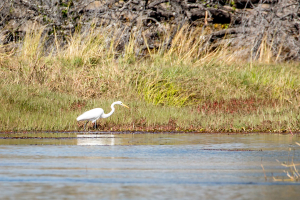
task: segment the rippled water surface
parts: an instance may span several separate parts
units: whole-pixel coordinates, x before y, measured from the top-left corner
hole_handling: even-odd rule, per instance
[[[299,135],[259,134],[230,135],[224,134],[155,134],[151,133],[143,134],[99,133],[36,133],[0,134],[0,177],[1,199],[300,199],[300,182],[289,180],[284,170],[292,172],[293,170],[284,167],[280,163],[290,164],[291,162],[300,163],[300,148],[297,144],[300,140]]]

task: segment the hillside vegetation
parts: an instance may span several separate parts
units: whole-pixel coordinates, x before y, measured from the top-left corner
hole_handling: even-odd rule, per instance
[[[255,44],[256,51],[251,51],[245,46],[239,46],[226,36],[208,44],[208,37],[214,34],[215,25],[199,25],[184,24],[176,29],[170,29],[159,33],[159,37],[152,38],[137,29],[120,32],[120,26],[95,25],[88,28],[78,28],[62,37],[60,30],[53,29],[48,35],[48,26],[35,22],[20,39],[0,44],[0,51],[0,127],[0,131],[58,130],[66,131],[82,130],[83,123],[76,123],[76,117],[84,111],[101,106],[106,112],[110,112],[110,104],[119,99],[131,108],[118,107],[115,113],[109,118],[101,120],[98,130],[115,131],[184,131],[207,132],[292,132],[299,131],[300,125],[299,105],[300,79],[300,66],[295,53],[288,60],[287,48],[270,45],[269,36],[262,37],[259,45]],[[238,52],[249,52],[246,57]],[[138,44],[141,37],[144,42]],[[171,43],[165,43],[171,39]]]

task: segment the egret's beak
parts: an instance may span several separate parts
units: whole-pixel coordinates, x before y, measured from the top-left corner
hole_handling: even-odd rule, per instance
[[[123,104],[121,105],[127,108],[129,108],[127,105]]]

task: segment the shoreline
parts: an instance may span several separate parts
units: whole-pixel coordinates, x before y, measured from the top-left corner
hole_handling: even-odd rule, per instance
[[[36,130],[32,131],[0,131],[0,134],[40,134],[38,133],[45,134],[83,134],[90,135],[88,134],[95,135],[99,135],[116,134],[114,135],[121,134],[218,134],[225,135],[223,134],[231,135],[250,134],[248,135],[256,134],[260,134],[258,135],[265,134],[270,134],[289,135],[296,136],[300,135],[300,131],[294,132],[270,132],[272,131],[266,132],[265,131],[259,132],[261,131],[250,132],[244,131],[246,132],[239,131],[241,132],[222,132],[214,131],[208,132],[202,131],[204,132],[190,131],[159,131],[155,130],[143,131],[136,130],[136,131],[129,130],[115,131],[103,131],[99,130],[95,131],[79,131],[75,130],[65,131],[46,131],[42,130],[38,131],[39,130]]]

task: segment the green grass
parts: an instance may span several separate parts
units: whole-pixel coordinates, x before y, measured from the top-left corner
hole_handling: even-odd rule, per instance
[[[41,32],[31,32],[25,38],[20,48],[11,53],[4,53],[0,54],[0,121],[0,131],[41,130],[81,130],[83,123],[76,123],[76,117],[84,111],[97,107],[103,107],[106,113],[110,111],[110,105],[113,101],[120,100],[129,105],[131,109],[117,108],[116,113],[109,118],[101,120],[99,129],[104,130],[157,131],[182,131],[215,132],[266,131],[279,132],[298,131],[300,127],[299,103],[300,81],[300,63],[281,63],[269,62],[243,62],[232,56],[228,47],[223,47],[214,51],[203,50],[199,51],[203,46],[197,34],[187,34],[182,31],[175,36],[171,48],[165,51],[149,52],[149,56],[145,58],[136,57],[134,53],[137,47],[133,35],[124,52],[117,52],[116,43],[111,42],[109,49],[105,41],[110,33],[102,34],[94,30],[84,34],[75,34],[69,38],[68,45],[64,47],[60,47],[57,42],[55,53],[45,54],[42,47],[45,38],[41,37]],[[116,59],[116,54],[123,54]]]
[[[224,108],[218,106],[209,108],[199,108],[202,104],[191,106],[180,107],[156,105],[140,100],[134,100],[124,99],[123,102],[129,105],[130,109],[118,107],[115,112],[110,118],[99,120],[100,125],[99,129],[117,131],[121,130],[138,131],[187,131],[210,132],[220,131],[223,132],[232,132],[249,131],[254,132],[261,131],[284,132],[299,130],[300,114],[298,109],[290,104],[286,104],[254,106],[255,110],[250,111],[230,109],[233,110],[225,111],[228,106],[224,105]],[[1,131],[40,130],[81,130],[83,123],[77,124],[76,117],[84,111],[97,107],[103,107],[106,113],[110,111],[110,106],[111,102],[118,99],[83,99],[73,95],[69,95],[31,87],[18,85],[11,86],[1,84],[1,101],[0,116]]]

